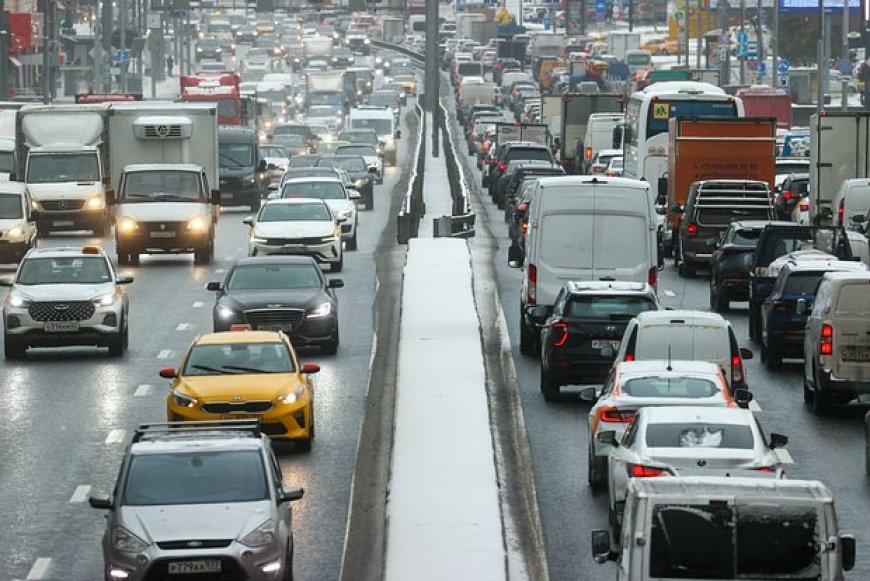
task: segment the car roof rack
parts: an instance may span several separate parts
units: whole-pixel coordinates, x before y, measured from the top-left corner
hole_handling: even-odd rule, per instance
[[[133,437],[133,443],[169,435],[174,436],[189,436],[193,434],[202,434],[208,432],[227,432],[246,433],[255,438],[260,438],[261,432],[259,420],[245,419],[244,420],[185,421],[165,422],[141,424],[136,430]]]

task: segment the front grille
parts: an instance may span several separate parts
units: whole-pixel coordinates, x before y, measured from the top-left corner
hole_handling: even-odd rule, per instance
[[[231,558],[227,557],[220,557],[221,565],[221,572],[217,574],[210,574],[205,577],[202,573],[188,574],[176,574],[170,575],[168,572],[168,563],[172,561],[182,560],[189,561],[195,561],[201,559],[163,559],[153,562],[144,578],[144,581],[205,581],[206,578],[209,581],[246,581],[247,577],[238,562]]]
[[[45,200],[41,202],[42,209],[48,211],[70,211],[83,209],[85,202],[84,200]]]
[[[93,303],[89,301],[75,301],[73,302],[38,302],[31,305],[28,310],[31,318],[36,321],[80,321],[90,319],[93,315],[95,311],[95,307]]]
[[[241,182],[240,178],[236,177],[225,177],[220,179],[220,186],[225,187],[241,187]]]
[[[283,238],[270,238],[266,239],[266,245],[303,245],[305,246],[320,245],[330,240],[328,238],[320,237],[315,238],[293,238],[289,239]]]
[[[175,541],[157,542],[158,548],[165,550],[180,550],[203,549],[223,548],[228,546],[232,543],[232,539],[225,540],[220,538],[219,540],[189,540]]]
[[[179,232],[183,231],[183,223],[179,222],[145,222],[140,224],[142,229],[147,233],[154,231]]]
[[[240,402],[236,403],[230,402],[212,402],[203,404],[202,408],[204,412],[215,414],[248,413],[264,413],[270,410],[273,404],[268,401],[251,401],[247,402]]]
[[[268,310],[244,311],[246,322],[250,324],[256,329],[264,326],[269,327],[279,327],[284,330],[294,330],[299,327],[303,320],[304,316],[304,311],[300,309],[272,309]]]

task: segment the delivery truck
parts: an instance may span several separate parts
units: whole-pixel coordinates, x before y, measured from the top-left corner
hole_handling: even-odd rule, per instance
[[[22,107],[17,114],[15,137],[18,163],[16,180],[25,182],[40,213],[37,224],[41,237],[54,230],[92,230],[96,236],[103,236],[111,226],[106,201],[106,191],[110,185],[109,160],[110,155],[107,127],[109,104],[71,105],[34,105]]]
[[[109,134],[112,144],[111,172],[114,194],[108,201],[114,206],[116,246],[119,265],[138,264],[140,253],[193,253],[196,264],[209,263],[213,257],[215,229],[219,213],[218,117],[215,104],[142,102],[115,104],[109,117]]]
[[[674,208],[685,207],[691,185],[696,182],[711,180],[750,180],[766,182],[772,192],[775,185],[776,119],[771,117],[763,118],[671,118],[669,122],[668,175],[658,183],[658,205],[666,207],[666,219],[663,231],[665,253],[671,252],[680,224],[680,213]]]
[[[832,207],[833,201],[843,182],[848,179],[870,177],[870,112],[826,112],[819,115],[812,115],[810,121],[810,220],[816,225],[826,225],[831,223],[836,209]]]
[[[641,36],[639,32],[613,31],[608,34],[608,52],[621,61],[626,61],[629,51],[634,51],[640,48],[641,42]]]
[[[306,75],[306,83],[305,104],[306,110],[312,106],[330,106],[335,114],[339,116],[345,114],[345,103],[347,99],[345,92],[345,84],[343,70],[324,72],[311,72]]]
[[[561,121],[561,132],[558,145],[560,153],[560,160],[568,173],[579,173],[582,169],[582,163],[584,148],[583,140],[586,133],[588,120],[591,114],[607,112],[619,113],[623,111],[623,96],[618,93],[570,93],[562,95]]]
[[[777,121],[777,128],[788,131],[792,126],[792,110],[791,97],[787,91],[769,86],[752,86],[739,89],[735,94],[743,100],[745,116],[750,117],[775,117]]]

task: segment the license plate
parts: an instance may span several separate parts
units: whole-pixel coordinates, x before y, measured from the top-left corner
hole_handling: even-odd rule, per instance
[[[845,361],[849,361],[870,362],[870,348],[864,348],[859,347],[855,348],[845,348],[840,350],[841,356],[841,360]]]
[[[70,220],[64,220],[60,221],[53,221],[52,224],[55,227],[71,227],[74,225],[74,221]]]
[[[176,232],[172,231],[152,231],[150,234],[151,238],[173,238],[176,236]]]
[[[298,253],[306,251],[306,247],[299,245],[292,245],[288,246],[284,246],[283,251],[287,253]]]
[[[229,192],[222,192],[220,195],[221,199],[232,199],[233,197],[233,193]]]
[[[591,345],[593,349],[602,349],[609,348],[615,351],[619,349],[621,341],[619,340],[592,340]]]
[[[259,419],[259,416],[248,414],[225,414],[220,416],[220,420],[242,420]]]
[[[44,332],[54,333],[75,332],[79,330],[79,321],[60,321],[58,322],[46,322],[44,325]]]
[[[207,559],[209,560],[185,561],[168,562],[168,574],[174,574],[205,573],[210,573],[221,572],[221,562],[217,559]]]
[[[283,331],[291,326],[289,325],[285,327],[280,325],[257,325],[256,329],[260,331],[275,332]]]

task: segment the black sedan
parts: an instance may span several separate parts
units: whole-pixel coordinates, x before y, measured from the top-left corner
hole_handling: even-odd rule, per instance
[[[337,300],[334,289],[344,287],[341,279],[327,279],[313,258],[306,256],[260,256],[238,259],[229,270],[223,282],[209,282],[206,288],[217,293],[216,301],[213,310],[213,331],[228,331],[235,325],[249,325],[255,330],[284,331],[296,347],[316,346],[322,348],[324,353],[333,354],[337,351],[339,343]]]
[[[740,221],[731,223],[720,239],[710,261],[710,308],[717,312],[727,311],[731,301],[744,301],[749,299],[749,276],[752,263],[761,232],[769,222],[765,221]]]
[[[360,194],[360,204],[365,206],[366,209],[371,210],[374,206],[374,174],[377,169],[370,169],[362,156],[346,155],[335,155],[331,156],[323,155],[318,162],[317,167],[333,167],[339,169],[344,170],[352,181],[355,188]]]

